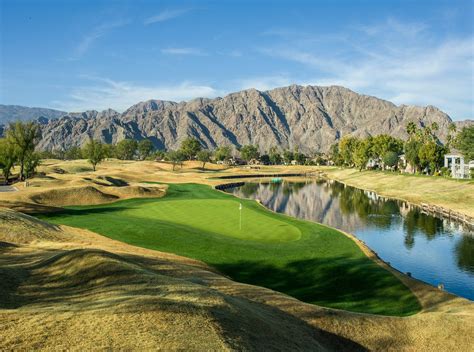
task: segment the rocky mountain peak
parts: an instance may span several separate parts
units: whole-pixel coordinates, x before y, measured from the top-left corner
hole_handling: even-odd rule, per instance
[[[249,89],[213,99],[200,98],[180,103],[158,100],[148,100],[134,105],[121,114],[111,109],[102,112],[90,111],[79,114],[71,114],[42,125],[43,138],[39,146],[43,149],[60,149],[82,144],[91,136],[108,143],[115,143],[125,138],[150,139],[159,149],[176,149],[184,138],[191,136],[198,139],[204,147],[213,148],[222,145],[231,145],[237,147],[247,144],[256,144],[262,153],[274,146],[282,148],[298,148],[305,153],[326,152],[332,144],[345,135],[366,136],[386,133],[401,138],[406,138],[405,126],[410,120],[421,126],[436,122],[439,127],[438,135],[441,140],[445,140],[451,119],[448,115],[435,107],[398,106],[388,101],[371,96],[359,94],[341,86],[311,86],[291,85],[262,92],[255,89]]]

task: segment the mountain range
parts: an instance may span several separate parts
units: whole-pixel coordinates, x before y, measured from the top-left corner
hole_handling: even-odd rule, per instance
[[[125,138],[142,139],[149,138],[158,149],[177,149],[184,138],[191,137],[197,138],[203,146],[212,149],[222,145],[240,146],[255,143],[263,153],[273,146],[293,149],[298,147],[301,152],[327,151],[334,142],[349,134],[361,137],[386,133],[401,138],[406,138],[405,126],[411,120],[421,127],[436,122],[439,127],[438,136],[442,142],[447,137],[448,126],[453,122],[447,114],[432,105],[424,107],[404,105],[398,106],[388,101],[356,93],[341,86],[304,86],[294,85],[266,91],[251,89],[245,90],[214,99],[199,98],[186,102],[150,100],[134,105],[122,113],[110,109],[99,112],[93,110],[80,113],[68,113],[47,109],[21,110],[29,108],[17,107],[12,117],[31,117],[33,112],[41,116],[42,138],[38,147],[43,150],[59,150],[84,144],[90,137],[109,143],[115,143]],[[7,106],[0,106],[0,121],[7,121],[4,112]],[[474,123],[474,120],[456,122],[459,127]]]
[[[22,121],[35,120],[39,119],[44,121],[61,117],[68,114],[64,111],[45,108],[33,107],[28,107],[16,105],[4,105],[0,104],[0,125],[5,125],[9,122],[20,120]]]

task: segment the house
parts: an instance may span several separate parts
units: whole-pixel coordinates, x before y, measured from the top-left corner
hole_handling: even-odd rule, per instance
[[[412,174],[416,172],[416,168],[406,159],[406,155],[404,154],[403,154],[399,156],[399,158],[398,167],[401,172],[406,173],[410,173]]]
[[[471,177],[471,169],[474,173],[474,160],[469,162],[465,160],[464,155],[458,151],[454,150],[444,156],[444,167],[448,168],[451,172],[451,177],[459,179],[467,179]]]
[[[259,159],[254,158],[250,159],[247,163],[249,165],[258,165],[262,164]]]
[[[245,165],[246,163],[243,159],[235,157],[232,157],[226,161],[227,164],[233,166]]]
[[[369,158],[369,159],[366,165],[366,169],[375,169],[379,167],[381,163],[380,159],[378,158]]]

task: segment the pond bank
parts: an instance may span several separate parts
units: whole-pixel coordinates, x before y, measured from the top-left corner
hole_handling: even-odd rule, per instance
[[[411,205],[418,206],[424,211],[430,214],[451,218],[468,226],[474,229],[474,182],[450,180],[438,177],[427,177],[411,175],[389,174],[385,172],[369,171],[364,171],[360,172],[354,169],[322,168],[323,176],[329,179],[333,179],[344,184],[361,189],[373,192],[380,196],[404,201]]]

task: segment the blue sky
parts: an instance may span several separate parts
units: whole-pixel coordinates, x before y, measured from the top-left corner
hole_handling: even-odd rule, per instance
[[[436,105],[456,119],[474,118],[474,14],[473,1],[225,1],[111,1],[1,0],[0,103],[47,107],[71,111],[112,108],[122,111],[134,103],[152,98],[178,101],[201,97],[213,97],[252,87],[262,90],[291,84],[342,85],[359,92],[387,99],[397,104]]]

